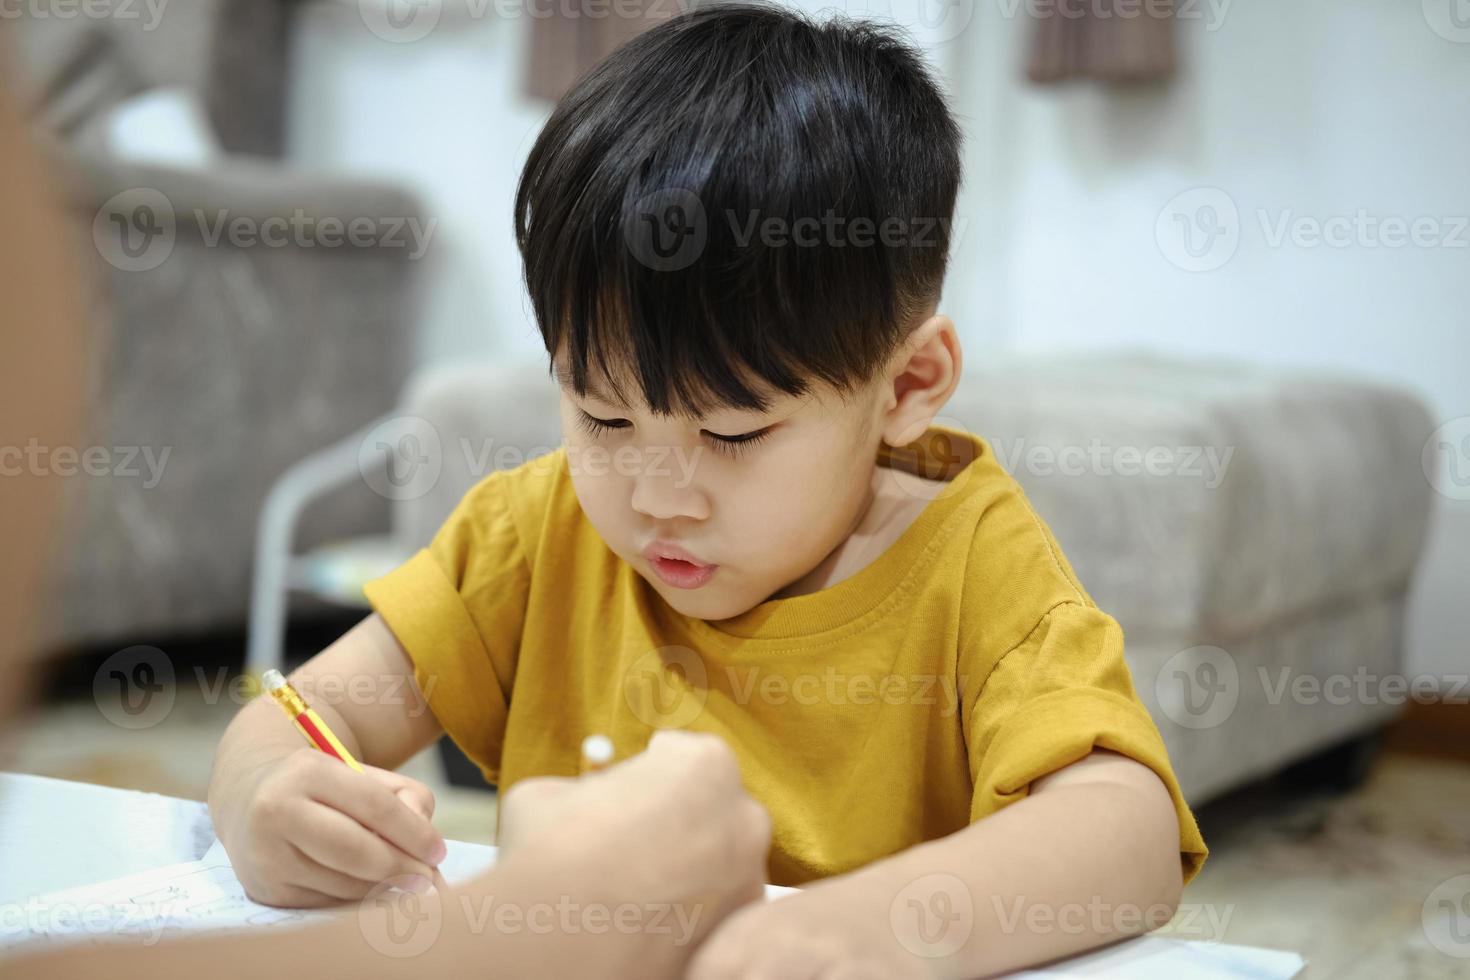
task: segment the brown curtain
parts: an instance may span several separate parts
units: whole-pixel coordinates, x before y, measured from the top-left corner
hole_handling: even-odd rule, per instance
[[[590,17],[584,14],[574,17],[562,16],[565,5],[547,5],[548,15],[531,17],[531,34],[526,80],[526,93],[533,98],[555,102],[586,72],[625,42],[647,28],[678,13],[681,4],[660,2],[656,0],[617,0],[605,6],[606,16]]]
[[[228,152],[278,158],[283,152],[289,42],[288,32],[297,0],[222,0],[212,43],[207,97],[210,119],[221,145]]]
[[[1165,0],[1060,0],[1036,9],[1027,76],[1036,83],[1051,83],[1075,79],[1089,79],[1112,83],[1157,82],[1171,77],[1176,67],[1173,3]]]

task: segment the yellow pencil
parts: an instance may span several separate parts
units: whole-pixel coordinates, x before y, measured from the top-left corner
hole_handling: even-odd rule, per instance
[[[321,751],[339,759],[358,772],[364,771],[360,764],[315,711],[309,707],[301,696],[279,671],[270,668],[262,676],[262,682],[265,689],[288,716],[311,745]]]

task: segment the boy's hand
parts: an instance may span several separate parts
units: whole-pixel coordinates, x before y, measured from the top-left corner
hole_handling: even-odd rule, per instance
[[[901,980],[930,977],[929,962],[903,949],[891,924],[891,896],[857,879],[835,879],[770,902],[753,904],[731,915],[696,953],[685,976],[690,980],[738,980],[742,978],[841,978],[847,980]]]
[[[362,774],[314,749],[305,747],[259,770],[240,807],[220,834],[237,875],[250,899],[272,906],[317,907],[361,899],[383,880],[396,876],[418,876],[427,889],[447,848],[430,821],[434,805],[433,793],[423,784],[397,773],[365,765]]]

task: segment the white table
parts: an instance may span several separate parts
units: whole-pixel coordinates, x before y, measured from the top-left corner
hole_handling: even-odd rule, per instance
[[[22,774],[0,773],[0,902],[20,901],[64,888],[78,886],[201,857],[216,838],[205,803],[166,796]]]
[[[216,840],[206,804],[166,796],[20,774],[0,773],[0,904],[21,903],[53,892],[200,858]],[[1292,976],[1302,961],[1291,954],[1147,936],[1043,970],[1015,974],[1015,978],[1091,977],[1097,980],[1159,978],[1170,980],[1235,980],[1246,976],[1264,980]]]

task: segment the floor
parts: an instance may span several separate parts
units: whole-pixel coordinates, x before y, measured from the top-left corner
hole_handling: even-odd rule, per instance
[[[1303,977],[1360,980],[1470,978],[1470,763],[1390,753],[1381,757],[1365,784],[1346,795],[1306,795],[1277,786],[1256,787],[1200,809],[1199,818],[1212,856],[1185,894],[1185,904],[1168,929],[1186,937],[1293,950],[1306,956],[1309,966]],[[1432,945],[1431,936],[1449,951]]]
[[[1167,930],[1185,937],[1295,950],[1308,958],[1306,977],[1354,980],[1470,978],[1470,899],[1464,891],[1433,893],[1437,885],[1470,872],[1470,763],[1392,753],[1382,756],[1365,784],[1343,796],[1310,795],[1266,783],[1200,809],[1199,817],[1213,854]],[[163,723],[138,731],[118,729],[101,716],[90,698],[52,705],[33,713],[24,735],[8,747],[1,768],[203,799],[213,748],[236,706],[225,688],[201,682],[202,696],[179,697]],[[436,753],[424,753],[404,770],[432,785],[438,798],[436,825],[450,838],[492,842],[495,798],[491,792],[448,786]],[[1451,956],[1432,945],[1431,934],[1457,955]],[[1432,912],[1457,919],[1425,919]]]

